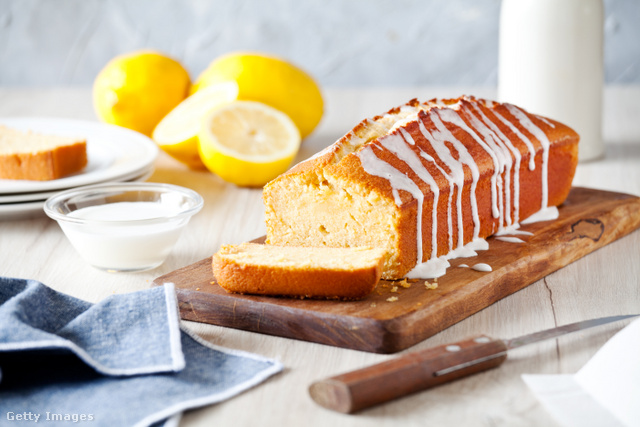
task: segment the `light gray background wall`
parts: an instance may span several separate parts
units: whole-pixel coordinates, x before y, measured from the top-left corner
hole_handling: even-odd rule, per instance
[[[493,86],[497,81],[499,0],[94,0],[0,0],[0,86],[46,85],[90,85],[97,73],[109,59],[118,54],[143,48],[152,48],[166,52],[184,63],[194,78],[216,56],[232,50],[258,50],[286,57],[312,73],[323,85],[338,86],[478,85]],[[606,82],[612,84],[640,83],[640,0],[605,0],[605,58]]]

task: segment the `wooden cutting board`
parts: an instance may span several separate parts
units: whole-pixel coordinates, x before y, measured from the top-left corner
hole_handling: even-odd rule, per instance
[[[512,243],[489,238],[490,248],[476,257],[453,260],[446,275],[438,279],[436,289],[427,289],[423,281],[409,282],[410,287],[403,287],[399,282],[381,281],[372,294],[363,300],[350,302],[282,298],[229,294],[216,284],[211,271],[211,257],[157,278],[153,285],[173,282],[176,286],[182,319],[376,353],[391,353],[403,350],[433,335],[578,259],[640,227],[640,198],[631,195],[574,187],[567,200],[560,208],[560,215],[557,220],[524,225],[521,230],[533,232],[533,236],[519,236],[527,243]],[[487,263],[494,269],[490,272],[480,272],[456,266],[463,264],[473,265],[477,263]]]

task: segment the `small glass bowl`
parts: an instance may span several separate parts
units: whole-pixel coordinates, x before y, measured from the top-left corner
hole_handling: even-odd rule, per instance
[[[153,269],[162,264],[192,216],[201,210],[203,203],[202,197],[194,191],[174,185],[153,183],[111,183],[80,187],[61,192],[49,198],[44,205],[44,211],[50,217],[56,220],[69,240],[80,256],[93,266],[111,272],[132,272]]]

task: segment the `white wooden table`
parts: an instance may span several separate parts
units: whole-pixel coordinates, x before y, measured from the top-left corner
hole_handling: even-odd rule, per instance
[[[358,426],[368,425],[393,426],[453,425],[478,426],[532,426],[556,425],[520,379],[522,373],[575,373],[625,322],[516,350],[502,367],[354,415],[342,415],[320,408],[308,397],[307,388],[313,381],[385,360],[392,356],[372,354],[196,323],[188,323],[190,328],[214,344],[257,353],[280,360],[285,366],[284,372],[231,400],[187,413],[180,424],[186,426],[232,425],[237,426],[259,425]],[[237,188],[206,172],[191,171],[162,154],[149,181],[173,183],[194,189],[204,197],[205,205],[201,213],[194,217],[166,262],[156,270],[133,274],[110,274],[90,267],[79,258],[56,223],[46,217],[0,222],[0,275],[36,279],[60,291],[94,302],[114,293],[122,293],[148,288],[154,278],[209,256],[222,244],[247,241],[265,233],[264,218],[260,190]],[[640,231],[636,232],[574,263],[489,307],[412,348],[416,350],[482,333],[505,338],[593,317],[640,312]],[[579,165],[574,184],[640,195],[640,87],[607,88],[605,95],[604,131],[607,148],[604,160]],[[411,98],[452,97],[465,93],[493,98],[494,89],[454,88],[403,88],[399,89],[332,89],[326,91],[326,114],[320,127],[303,145],[299,159],[305,158],[332,142],[362,119],[384,111]],[[23,116],[44,116],[96,120],[92,109],[90,89],[0,88],[0,117]]]

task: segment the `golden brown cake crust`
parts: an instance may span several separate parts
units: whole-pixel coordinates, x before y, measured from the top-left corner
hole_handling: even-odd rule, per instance
[[[340,159],[349,148],[356,143],[365,143],[371,139],[375,139],[374,133],[384,127],[383,123],[385,118],[391,118],[402,117],[403,108],[410,107],[416,108],[419,104],[418,99],[413,99],[402,106],[392,108],[385,114],[376,116],[370,119],[364,119],[359,123],[350,131],[333,144],[310,158],[293,166],[292,168],[278,177],[274,181],[291,174],[303,173],[332,164],[336,159]]]
[[[519,222],[542,208],[543,144],[514,114],[513,108],[508,105],[467,97],[452,100],[433,100],[426,102],[417,114],[417,120],[411,120],[386,135],[366,141],[348,154],[337,156],[350,142],[356,132],[363,132],[361,128],[371,122],[364,121],[319,156],[306,162],[265,186],[264,198],[267,209],[267,239],[268,243],[285,244],[281,236],[277,235],[278,197],[285,184],[303,176],[320,175],[329,185],[347,183],[349,187],[359,189],[361,193],[375,193],[387,201],[394,201],[394,189],[387,178],[373,175],[364,170],[360,154],[364,150],[372,150],[375,156],[411,179],[420,189],[424,197],[421,224],[432,224],[431,211],[433,207],[433,194],[428,184],[420,178],[416,172],[385,146],[385,139],[403,137],[400,133],[408,133],[415,143],[406,146],[418,156],[423,152],[432,156],[440,169],[434,163],[422,160],[422,164],[437,183],[440,192],[437,209],[437,256],[446,255],[451,248],[447,224],[449,183],[441,170],[451,173],[448,167],[437,154],[423,133],[424,128],[431,134],[439,132],[436,123],[440,109],[454,109],[468,129],[449,123],[443,123],[447,130],[466,148],[477,164],[480,174],[475,193],[480,224],[479,237],[485,238],[495,233],[503,223],[492,215],[492,178],[495,168],[492,158],[473,137],[468,130],[479,132],[473,120],[485,117],[505,135],[522,157],[519,170]],[[517,109],[547,136],[550,143],[548,153],[548,206],[558,206],[567,197],[576,167],[579,137],[569,126]],[[394,256],[386,265],[382,278],[395,279],[405,276],[416,264],[418,251],[416,223],[419,203],[411,193],[401,189],[397,191],[401,204],[393,203],[397,217],[396,228],[397,240],[390,249]],[[470,187],[473,180],[470,167],[464,165],[464,178],[462,208],[464,244],[473,239],[473,224]],[[432,228],[427,226],[422,228],[423,261],[430,259],[432,250]],[[530,141],[534,150],[535,169],[529,169],[530,150],[521,135]],[[458,238],[457,214],[454,209],[451,213],[454,226],[452,232],[454,243]],[[515,201],[503,217],[514,221]],[[515,176],[513,169],[510,173],[510,194],[514,196]],[[507,176],[505,171],[499,175],[504,183]],[[506,187],[501,194],[507,200]],[[455,199],[458,189],[456,185],[453,190]],[[357,239],[349,244],[359,244]],[[315,237],[308,240],[313,244]]]

